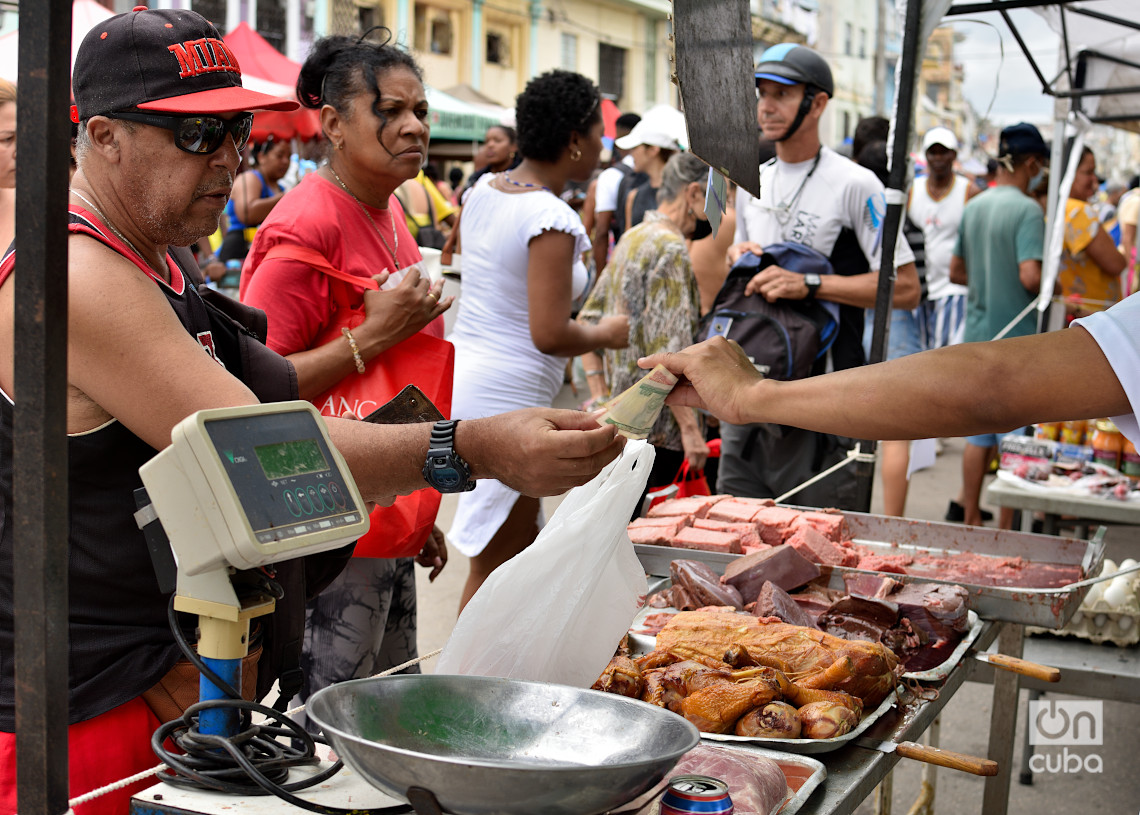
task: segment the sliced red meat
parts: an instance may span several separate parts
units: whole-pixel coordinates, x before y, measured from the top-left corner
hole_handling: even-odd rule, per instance
[[[670,527],[660,526],[646,526],[634,527],[630,526],[627,531],[632,543],[641,545],[664,546],[672,546],[674,537]]]
[[[752,519],[757,523],[761,537],[764,543],[774,546],[784,543],[791,530],[792,524],[802,515],[800,511],[777,506],[760,507]]]
[[[906,555],[894,555],[872,554],[861,557],[858,562],[857,568],[862,570],[904,574],[908,574],[907,568],[913,561],[913,557]]]
[[[649,518],[687,515],[697,518],[705,518],[710,508],[720,502],[711,500],[709,496],[693,496],[684,498],[666,500],[650,508],[647,514]]]
[[[831,566],[855,566],[859,561],[859,556],[848,549],[838,546],[810,525],[800,525],[786,540],[787,545],[792,546],[809,560],[820,565]]]
[[[672,546],[679,548],[685,548],[732,554],[741,554],[741,537],[739,533],[687,527],[674,536]]]
[[[692,524],[693,528],[735,533],[740,535],[740,543],[742,548],[749,546],[763,545],[755,523],[736,523],[716,520],[709,518],[695,520]]]
[[[746,544],[742,540],[742,554],[747,555],[771,549],[770,545],[762,543]]]
[[[637,518],[628,525],[629,529],[648,527],[658,527],[668,530],[668,537],[672,538],[678,532],[686,526],[691,525],[692,521],[691,516],[684,515],[682,516],[674,516],[655,518]]]
[[[707,516],[710,519],[734,523],[749,523],[760,508],[754,504],[734,499],[730,499],[719,502],[711,508]]]
[[[813,528],[833,542],[837,543],[850,539],[850,534],[845,517],[841,514],[817,511],[807,511],[800,514],[798,519],[793,523],[793,531],[806,525]]]

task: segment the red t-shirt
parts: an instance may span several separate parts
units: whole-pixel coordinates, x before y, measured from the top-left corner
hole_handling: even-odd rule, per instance
[[[311,349],[333,316],[331,279],[301,261],[276,257],[263,262],[265,254],[278,243],[305,246],[320,252],[337,269],[366,279],[385,270],[394,272],[422,260],[419,249],[407,226],[403,211],[395,196],[391,196],[387,211],[366,207],[373,220],[368,219],[357,200],[333,182],[311,172],[277,204],[260,227],[243,266],[239,290],[241,301],[265,311],[269,319],[268,346],[283,355]],[[422,330],[440,339],[444,331],[442,316]],[[377,232],[377,227],[397,250],[395,259]],[[399,239],[393,242],[393,224]],[[332,285],[344,288],[344,284],[332,280]]]

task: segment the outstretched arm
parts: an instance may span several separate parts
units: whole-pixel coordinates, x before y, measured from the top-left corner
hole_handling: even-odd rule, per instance
[[[985,343],[970,343],[908,356],[892,361],[790,382],[762,380],[738,346],[718,337],[678,353],[653,355],[638,362],[645,369],[660,363],[684,378],[666,401],[670,404],[704,407],[722,420],[737,423],[770,422],[852,437],[889,440],[968,435],[1009,430],[1029,423],[1125,414],[1132,410],[1121,384],[1095,340],[1078,325],[1062,331]],[[1081,387],[1059,388],[1057,382],[1079,382]]]

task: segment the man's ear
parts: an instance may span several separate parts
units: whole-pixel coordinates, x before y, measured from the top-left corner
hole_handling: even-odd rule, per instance
[[[828,103],[829,99],[828,95],[821,91],[817,91],[812,100],[810,112],[813,115],[817,117],[821,116]]]
[[[87,133],[90,149],[98,151],[111,161],[117,161],[120,148],[119,141],[124,131],[119,123],[105,116],[94,116],[87,121]]]

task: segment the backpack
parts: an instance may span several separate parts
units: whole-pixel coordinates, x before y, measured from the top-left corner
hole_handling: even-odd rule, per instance
[[[828,259],[811,248],[796,243],[779,243],[769,246],[762,256],[746,252],[731,269],[708,314],[702,322],[704,340],[719,335],[737,342],[767,378],[786,381],[805,378],[818,372],[838,333],[839,317],[837,305],[814,300],[779,300],[772,304],[759,294],[744,295],[745,288],[755,274],[773,264],[794,272],[832,274]]]

